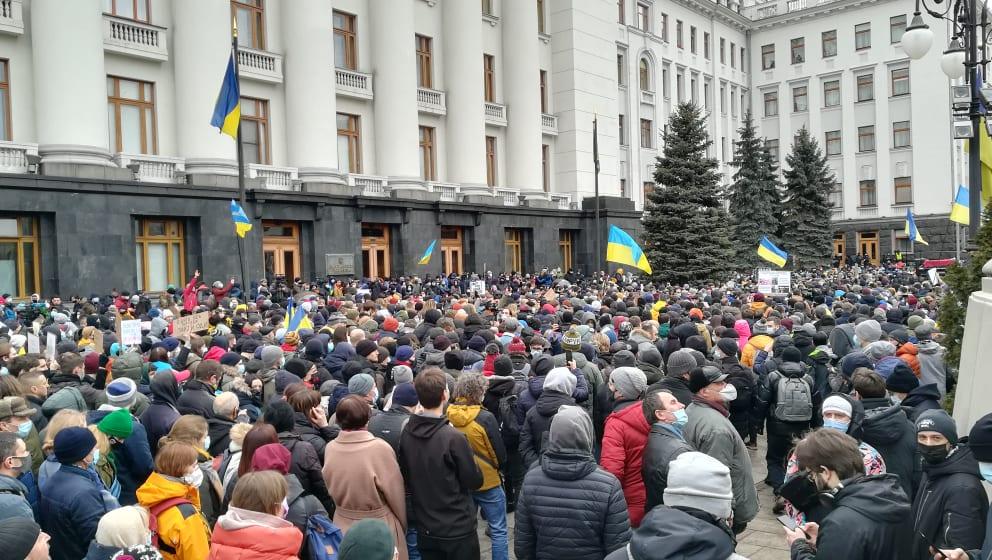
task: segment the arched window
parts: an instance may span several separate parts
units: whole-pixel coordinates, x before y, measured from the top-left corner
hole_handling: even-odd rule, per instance
[[[639,64],[639,86],[642,91],[651,91],[649,65],[647,59],[641,57]]]

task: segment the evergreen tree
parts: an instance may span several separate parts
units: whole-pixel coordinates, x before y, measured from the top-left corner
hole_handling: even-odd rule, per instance
[[[656,188],[647,198],[643,223],[645,230],[643,247],[653,268],[655,280],[676,283],[719,281],[728,277],[734,267],[730,225],[720,197],[718,160],[706,156],[707,149],[712,143],[707,134],[705,121],[698,106],[690,103],[681,103],[670,117],[664,140],[664,153],[657,161],[655,173]]]
[[[751,112],[744,113],[744,120],[739,132],[739,141],[735,143],[735,155],[731,164],[739,169],[733,176],[734,182],[728,189],[730,221],[733,227],[733,240],[735,251],[735,263],[739,270],[752,269],[766,262],[757,255],[756,250],[762,236],[766,235],[776,244],[779,227],[779,214],[781,210],[781,196],[777,171],[777,163],[761,139],[757,136]]]
[[[832,235],[830,222],[831,210],[829,197],[835,178],[816,140],[803,128],[800,132],[790,154],[785,158],[788,169],[784,170],[785,190],[782,206],[780,236],[782,243],[781,248],[793,257],[795,268],[806,268],[829,264],[832,256]]]
[[[968,300],[972,293],[981,289],[982,268],[992,257],[992,202],[984,208],[981,228],[976,239],[977,249],[969,255],[969,261],[965,263],[956,263],[949,267],[943,279],[950,289],[941,300],[938,320],[945,337],[940,343],[947,349],[946,361],[956,369],[959,364]]]

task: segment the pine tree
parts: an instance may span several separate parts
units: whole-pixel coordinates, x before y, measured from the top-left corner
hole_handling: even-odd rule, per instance
[[[948,268],[943,280],[950,287],[950,291],[942,298],[938,320],[945,337],[940,343],[947,349],[946,361],[956,368],[959,364],[968,301],[971,294],[981,289],[982,268],[992,257],[992,202],[984,208],[981,228],[976,239],[977,250],[971,253],[967,263],[956,263]]]
[[[729,215],[732,226],[736,265],[739,270],[752,269],[766,262],[757,255],[756,250],[762,236],[767,235],[774,243],[778,243],[779,215],[781,208],[781,196],[776,162],[762,140],[758,138],[751,113],[747,111],[739,132],[739,139],[736,143],[734,159],[731,164],[739,169],[733,176],[734,183],[728,187],[729,203]]]
[[[732,231],[720,197],[718,161],[705,155],[712,142],[707,135],[705,121],[698,106],[685,102],[677,106],[670,118],[664,137],[664,154],[657,159],[655,174],[656,188],[647,198],[643,223],[645,228],[644,249],[653,268],[655,280],[682,284],[690,282],[720,281],[728,277],[734,267],[731,239]]]
[[[803,127],[798,136],[790,154],[785,158],[788,169],[784,170],[785,186],[780,232],[781,248],[792,256],[795,268],[806,268],[829,264],[832,252],[832,235],[830,223],[831,211],[829,197],[835,178],[816,140]]]

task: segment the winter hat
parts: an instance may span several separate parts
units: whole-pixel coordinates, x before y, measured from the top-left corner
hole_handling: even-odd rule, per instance
[[[225,352],[221,357],[219,361],[222,365],[225,365],[235,367],[240,363],[242,359],[241,355],[235,352]]]
[[[72,464],[79,461],[88,455],[95,448],[97,443],[95,437],[87,428],[79,427],[69,427],[58,432],[54,439],[54,451],[56,458],[60,463],[67,464]]]
[[[354,376],[349,380],[348,387],[349,393],[364,396],[368,394],[372,390],[375,385],[374,379],[368,374],[361,373]]]
[[[883,332],[879,323],[879,322],[873,319],[864,321],[855,326],[855,334],[861,342],[873,343],[880,340]]]
[[[278,394],[282,395],[287,387],[292,384],[300,382],[300,378],[284,369],[275,370],[275,389]]]
[[[791,333],[792,330],[794,325],[794,321],[790,318],[785,318],[781,320],[781,326]]]
[[[526,353],[527,349],[521,338],[515,336],[508,345],[507,348],[508,353],[514,354],[515,353],[519,354]]]
[[[981,462],[992,462],[992,412],[980,418],[970,430],[968,444],[977,460]]]
[[[502,355],[495,359],[493,366],[494,366],[494,375],[501,376],[511,376],[513,373],[513,364],[511,358],[507,355]]]
[[[923,321],[921,324],[914,328],[914,332],[918,340],[923,341],[930,340],[934,329]]]
[[[302,380],[306,375],[307,372],[310,368],[310,364],[302,359],[296,358],[292,358],[285,363],[284,368],[287,371]]]
[[[577,352],[581,350],[581,337],[578,332],[572,329],[566,332],[561,341],[562,350],[566,351]]]
[[[831,412],[838,412],[843,414],[850,418],[853,418],[853,407],[850,401],[839,395],[832,395],[823,401],[822,409],[822,413]]]
[[[32,550],[41,531],[41,527],[31,519],[23,517],[9,517],[0,521],[0,557],[7,559],[25,559]]]
[[[636,359],[633,353],[625,349],[617,352],[614,355],[612,363],[615,367],[634,367],[636,364]]]
[[[802,361],[802,354],[799,349],[794,346],[788,346],[782,351],[781,356],[781,361],[786,362],[794,363],[798,363]]]
[[[732,338],[728,338],[724,337],[719,339],[717,342],[717,346],[724,355],[729,357],[733,357],[737,356],[739,350],[739,346],[736,340]]]
[[[534,359],[531,365],[531,369],[536,376],[546,376],[555,368],[554,361],[551,357],[542,354]]]
[[[878,341],[870,343],[863,352],[869,359],[872,363],[877,363],[884,358],[894,356],[896,352],[896,349],[894,345],[887,341]]]
[[[403,345],[396,348],[395,356],[395,360],[401,362],[408,362],[413,356],[414,351],[412,347],[408,345]]]
[[[417,394],[414,386],[412,382],[405,383],[398,383],[395,387],[392,396],[392,403],[395,405],[410,407],[416,406],[418,402]]]
[[[272,470],[284,475],[288,474],[291,462],[291,453],[286,447],[279,443],[271,443],[259,446],[253,455],[250,466],[252,472],[257,471]]]
[[[448,369],[459,370],[463,369],[464,365],[464,359],[461,353],[457,351],[449,351],[444,353],[444,367]]]
[[[350,527],[339,547],[338,554],[339,560],[393,560],[395,544],[392,532],[384,521],[378,519],[363,519]]]
[[[925,431],[932,431],[942,434],[954,447],[958,442],[957,428],[954,421],[945,410],[925,410],[918,418],[916,422],[916,429],[917,433]]]
[[[105,416],[97,425],[99,430],[108,436],[124,439],[128,438],[132,434],[133,428],[133,419],[128,410],[121,408]]]
[[[34,410],[28,406],[24,398],[11,396],[0,399],[0,420],[9,418],[13,416],[24,417],[30,417],[34,415]]]
[[[907,325],[909,330],[914,330],[923,323],[923,317],[913,314],[915,315],[910,315],[907,319]]]
[[[728,519],[731,515],[731,505],[733,498],[732,486],[729,468],[719,461],[703,453],[693,451],[681,454],[669,464],[668,481],[663,497],[665,506],[684,506],[702,510],[719,519]]]
[[[554,390],[571,396],[577,385],[577,380],[574,374],[568,369],[564,367],[555,367],[548,373],[543,386],[544,390]]]
[[[134,404],[137,387],[135,383],[132,379],[124,377],[113,380],[105,389],[108,404],[120,408],[128,408]]]
[[[894,340],[897,344],[901,346],[909,341],[909,333],[906,329],[898,328],[889,333],[890,338]]]
[[[264,364],[278,364],[283,355],[282,349],[277,346],[270,345],[262,347],[260,354],[260,358]]]
[[[392,368],[392,373],[393,379],[396,384],[409,383],[413,383],[414,375],[410,367],[403,365],[397,365]]]
[[[840,363],[842,375],[850,380],[855,370],[862,367],[871,369],[872,365],[867,356],[862,352],[853,352],[843,357]]]
[[[99,520],[94,539],[99,544],[108,547],[125,547],[133,543],[144,543],[149,533],[148,524],[148,514],[139,506],[125,506],[107,512]]]
[[[469,349],[473,350],[480,353],[484,352],[487,342],[483,337],[477,334],[475,335],[469,340],[467,345]]]
[[[355,348],[357,356],[364,357],[368,356],[377,350],[377,345],[373,340],[363,339],[356,344]]]
[[[435,349],[441,351],[445,351],[449,348],[451,344],[450,340],[447,336],[443,335],[439,335],[434,338],[432,343]]]
[[[613,386],[625,399],[632,400],[638,399],[643,395],[647,388],[647,381],[645,373],[640,369],[632,367],[618,367],[613,370],[609,379]]]
[[[667,372],[669,377],[680,377],[690,372],[693,368],[697,367],[697,362],[691,351],[687,349],[680,349],[670,354],[667,363]]]
[[[399,327],[399,321],[393,317],[387,317],[383,322],[382,329],[386,331],[397,332]]]
[[[900,363],[895,366],[891,374],[886,379],[885,385],[887,390],[898,393],[908,393],[915,389],[919,386],[919,381],[914,374],[912,370],[906,363],[899,360]]]

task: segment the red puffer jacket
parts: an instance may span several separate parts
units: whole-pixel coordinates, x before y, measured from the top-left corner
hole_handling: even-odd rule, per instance
[[[227,514],[220,517],[213,532],[208,560],[225,560],[229,559],[248,560],[297,560],[304,535],[293,524],[279,517],[241,509],[231,506]]]
[[[606,419],[601,454],[601,466],[620,480],[628,508],[628,513],[632,529],[638,527],[645,513],[646,493],[642,473],[642,464],[643,452],[646,445],[650,428],[643,414],[640,401],[635,401],[622,410],[610,414]]]

